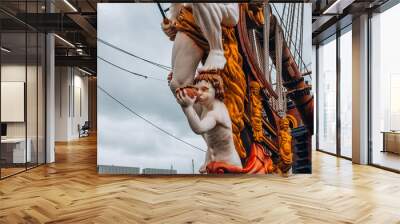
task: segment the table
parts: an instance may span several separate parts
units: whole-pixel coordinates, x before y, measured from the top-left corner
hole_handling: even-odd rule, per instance
[[[383,133],[383,151],[381,152],[391,152],[393,153],[400,154],[400,132],[396,131],[398,132],[390,131],[391,132],[385,131],[387,132],[380,132]]]
[[[8,138],[4,139],[1,139],[1,154],[2,158],[6,160],[6,163],[13,163],[17,164],[22,163],[31,162],[31,145],[32,143],[30,138],[27,138],[25,143],[25,138]],[[25,146],[26,142],[28,143],[25,152]]]

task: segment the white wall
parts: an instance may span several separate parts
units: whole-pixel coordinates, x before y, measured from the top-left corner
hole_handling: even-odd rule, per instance
[[[73,116],[71,121],[72,129],[72,136],[77,137],[79,137],[78,129],[77,128],[78,124],[83,125],[85,121],[88,121],[88,77],[86,76],[84,77],[75,73],[74,78],[74,101]]]
[[[26,111],[26,120],[22,122],[5,122],[7,125],[7,138],[24,138],[25,134],[29,140],[30,146],[32,153],[32,161],[35,162],[37,157],[40,163],[44,162],[44,150],[45,145],[44,138],[45,132],[44,128],[45,124],[44,111],[44,101],[45,97],[44,80],[43,81],[44,76],[41,66],[37,67],[31,65],[25,66],[25,64],[15,63],[10,63],[1,65],[1,82],[24,82],[26,85],[26,105],[22,109],[24,114]],[[4,111],[11,108],[0,108]],[[36,153],[39,153],[38,158]],[[3,95],[2,97],[8,97]]]
[[[69,69],[66,67],[56,67],[55,72],[55,141],[66,141],[68,138],[68,124],[69,110],[68,112],[69,106],[69,102],[68,104],[69,96],[68,94],[69,90],[70,78],[69,73]]]
[[[75,68],[69,67],[56,67],[55,96],[55,141],[68,141],[79,138],[78,124],[83,125],[88,119],[88,77]]]
[[[25,64],[23,65],[14,64],[10,64],[8,65],[2,65],[1,68],[1,81],[4,82],[12,81],[25,82],[26,69]],[[8,123],[7,121],[7,137],[25,137],[25,123],[23,122],[12,122]],[[1,108],[1,110],[5,110],[7,108]],[[28,70],[32,69],[28,66]]]
[[[36,80],[30,76],[36,76],[36,66],[28,66],[17,64],[7,64],[1,66],[1,82],[15,82],[13,81],[21,82],[26,82],[26,70],[27,72],[28,83],[27,92],[27,105],[28,111],[27,115],[28,125],[28,138],[29,134],[35,132],[36,136],[36,126],[37,114],[32,112],[36,110],[37,105],[36,98]],[[7,137],[25,137],[25,122],[7,122]],[[7,108],[2,108],[3,111]],[[34,121],[34,124],[30,123]]]

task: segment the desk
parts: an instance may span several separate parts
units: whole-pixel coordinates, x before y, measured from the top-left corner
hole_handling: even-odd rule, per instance
[[[6,163],[20,163],[31,162],[31,140],[29,137],[26,142],[28,143],[26,149],[27,149],[25,153],[25,138],[7,138],[5,139],[1,139],[1,147],[2,152],[1,153],[2,157],[6,160]]]
[[[400,154],[400,132],[382,132],[383,134],[383,151],[381,152],[390,152]]]

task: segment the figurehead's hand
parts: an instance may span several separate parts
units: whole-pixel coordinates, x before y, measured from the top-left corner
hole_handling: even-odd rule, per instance
[[[199,173],[202,174],[206,174],[207,172],[206,165],[205,164],[201,166],[199,170]]]
[[[183,88],[178,88],[176,91],[176,98],[178,103],[183,107],[193,106],[197,98],[197,95],[188,94],[187,89]]]
[[[164,33],[168,36],[171,41],[174,41],[175,38],[177,33],[176,25],[176,21],[175,20],[163,19],[165,20],[161,23],[161,27]]]

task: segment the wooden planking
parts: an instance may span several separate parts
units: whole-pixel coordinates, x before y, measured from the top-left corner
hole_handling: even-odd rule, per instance
[[[37,168],[7,179],[0,181],[0,223],[173,223],[400,223],[400,182],[400,175],[368,166],[353,165],[351,162],[318,152],[313,153],[313,175],[297,175],[286,178],[272,175],[266,176],[235,176],[213,177],[208,176],[186,177],[142,177],[120,176],[99,176],[96,172],[96,137],[89,137],[78,141],[56,144],[56,163]]]

